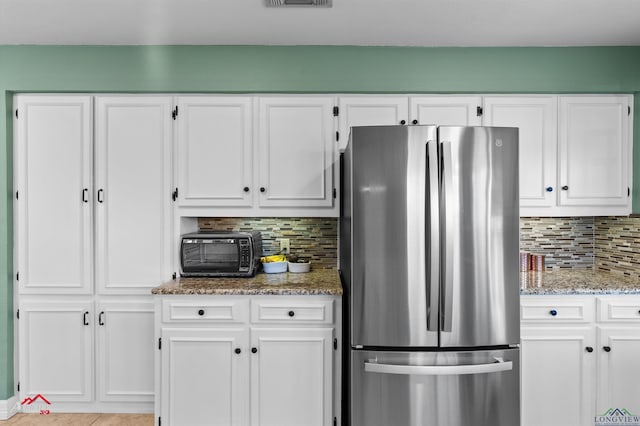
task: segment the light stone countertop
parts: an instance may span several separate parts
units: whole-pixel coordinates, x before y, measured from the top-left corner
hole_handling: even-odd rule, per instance
[[[597,271],[590,269],[573,269],[569,270],[555,270],[540,272],[533,271],[520,273],[520,283],[521,295],[574,295],[636,294],[640,295],[640,280],[614,273]]]
[[[228,278],[220,277],[216,278],[184,277],[170,281],[152,289],[152,294],[173,295],[342,295],[342,288],[338,270],[334,269],[313,269],[308,273],[287,273],[268,274],[261,272],[252,277]]]

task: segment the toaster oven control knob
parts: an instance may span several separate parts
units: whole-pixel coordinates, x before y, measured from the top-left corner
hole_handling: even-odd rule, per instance
[[[237,354],[240,354],[241,353],[241,349],[240,348],[236,348],[234,352]]]
[[[245,192],[249,192],[250,190],[250,188],[246,186],[243,188],[244,193]]]
[[[198,310],[198,314],[199,316],[203,316],[205,312],[203,311],[205,310],[202,309]]]
[[[264,187],[260,187],[260,192],[262,193],[266,192],[266,188]]]
[[[258,350],[256,347],[252,347],[251,350],[251,352],[255,354],[256,352],[257,354]]]
[[[289,317],[293,317],[295,316],[295,312],[293,311],[289,311],[288,313]]]

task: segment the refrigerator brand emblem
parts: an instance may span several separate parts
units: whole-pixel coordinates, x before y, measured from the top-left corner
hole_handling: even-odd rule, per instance
[[[496,139],[495,141],[495,145],[498,147],[502,147],[503,146],[503,142],[502,139]]]

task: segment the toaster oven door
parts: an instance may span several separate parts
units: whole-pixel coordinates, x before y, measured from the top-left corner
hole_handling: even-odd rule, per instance
[[[239,245],[237,239],[195,239],[191,240],[183,240],[182,245],[182,268],[184,273],[234,273],[239,271],[240,261]]]

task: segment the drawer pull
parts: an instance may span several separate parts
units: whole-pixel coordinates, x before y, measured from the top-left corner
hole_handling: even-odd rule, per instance
[[[236,348],[235,351],[236,354],[240,354],[241,353],[241,349],[240,348]]]
[[[585,349],[588,353],[592,353],[594,349],[593,348],[593,347],[587,346]]]
[[[256,347],[252,347],[251,350],[251,352],[255,354],[256,352],[257,354],[258,350]]]
[[[556,316],[557,314],[557,310],[553,309],[549,311],[549,314],[552,316]]]
[[[198,314],[199,316],[203,316],[205,312],[203,309],[199,309],[201,310],[198,310]]]
[[[288,313],[289,317],[293,317],[295,316],[295,312],[293,311],[289,311]]]
[[[606,352],[610,352],[611,351],[611,347],[609,346],[603,346],[603,350]]]

